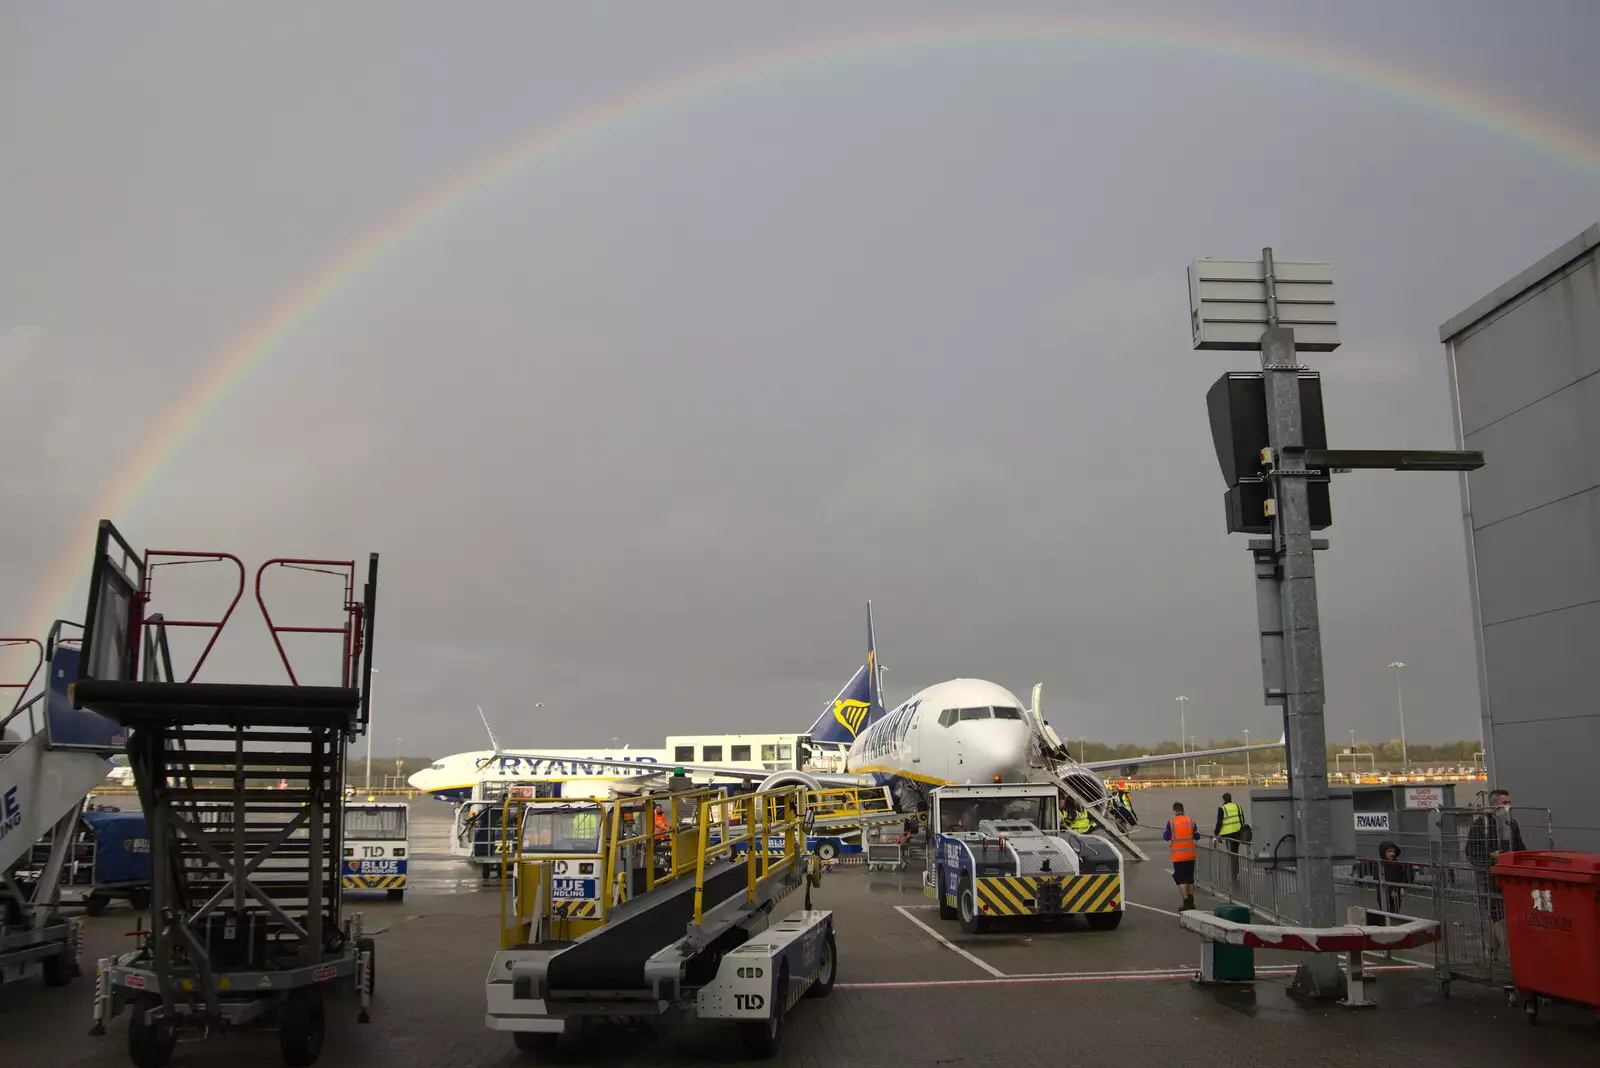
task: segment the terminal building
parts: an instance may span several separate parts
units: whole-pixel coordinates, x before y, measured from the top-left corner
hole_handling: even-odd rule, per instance
[[[1600,224],[1585,231],[1444,324],[1439,331],[1449,364],[1458,448],[1483,451],[1486,466],[1462,476],[1461,490],[1479,671],[1483,736],[1491,785],[1510,789],[1515,805],[1550,808],[1558,848],[1600,852],[1600,796],[1593,787],[1595,753],[1600,753],[1600,262]]]

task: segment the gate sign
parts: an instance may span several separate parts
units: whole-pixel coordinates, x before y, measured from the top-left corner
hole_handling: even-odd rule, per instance
[[[107,751],[122,751],[126,743],[126,729],[110,719],[88,709],[74,709],[67,695],[67,686],[78,680],[81,651],[79,647],[57,642],[51,654],[45,701],[49,745],[53,748]]]
[[[1439,808],[1445,806],[1441,788],[1430,786],[1404,788],[1404,806],[1408,809],[1428,809]]]
[[[1390,814],[1386,812],[1356,812],[1354,816],[1354,827],[1357,832],[1388,832],[1390,828]]]

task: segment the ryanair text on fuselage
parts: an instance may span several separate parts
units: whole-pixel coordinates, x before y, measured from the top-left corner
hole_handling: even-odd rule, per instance
[[[561,777],[591,777],[608,773],[611,767],[605,764],[597,765],[582,760],[549,760],[503,755],[497,758],[492,756],[474,761],[476,770],[480,772],[495,764],[495,774],[504,777],[533,776]],[[657,757],[640,755],[619,757],[621,761],[644,764],[660,764]]]

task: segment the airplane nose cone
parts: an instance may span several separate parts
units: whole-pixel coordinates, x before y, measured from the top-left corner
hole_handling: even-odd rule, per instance
[[[988,771],[989,776],[1000,775],[1000,781],[1014,782],[1026,779],[1030,733],[1024,723],[991,722],[978,738],[973,739],[974,754]]]

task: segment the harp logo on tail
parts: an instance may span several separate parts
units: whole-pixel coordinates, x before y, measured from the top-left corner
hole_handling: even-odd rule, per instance
[[[834,702],[833,718],[848,731],[852,738],[858,735],[864,721],[869,713],[869,705],[866,701],[842,699]]]

